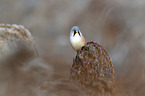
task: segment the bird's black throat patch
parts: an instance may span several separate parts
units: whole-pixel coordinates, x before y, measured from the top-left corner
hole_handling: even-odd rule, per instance
[[[75,36],[76,32],[76,30],[74,30],[73,38]],[[81,35],[79,31],[78,32],[78,33],[81,38]]]

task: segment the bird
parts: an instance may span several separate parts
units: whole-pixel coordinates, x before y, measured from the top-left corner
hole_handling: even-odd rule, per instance
[[[73,26],[70,32],[70,42],[73,49],[78,52],[78,51],[82,49],[82,48],[85,44],[85,39],[78,26]]]

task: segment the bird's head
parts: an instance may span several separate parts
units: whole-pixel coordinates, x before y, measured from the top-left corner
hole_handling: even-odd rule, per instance
[[[75,35],[79,35],[81,37],[82,36],[81,31],[80,31],[78,26],[73,26],[71,30],[70,35],[74,37]]]

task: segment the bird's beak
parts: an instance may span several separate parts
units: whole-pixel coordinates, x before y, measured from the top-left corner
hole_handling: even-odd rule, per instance
[[[75,32],[78,33],[78,31]]]

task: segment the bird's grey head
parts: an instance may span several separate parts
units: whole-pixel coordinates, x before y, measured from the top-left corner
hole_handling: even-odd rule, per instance
[[[79,35],[81,38],[81,33],[78,26],[73,26],[71,30],[70,35],[74,37],[76,34],[80,34]]]

